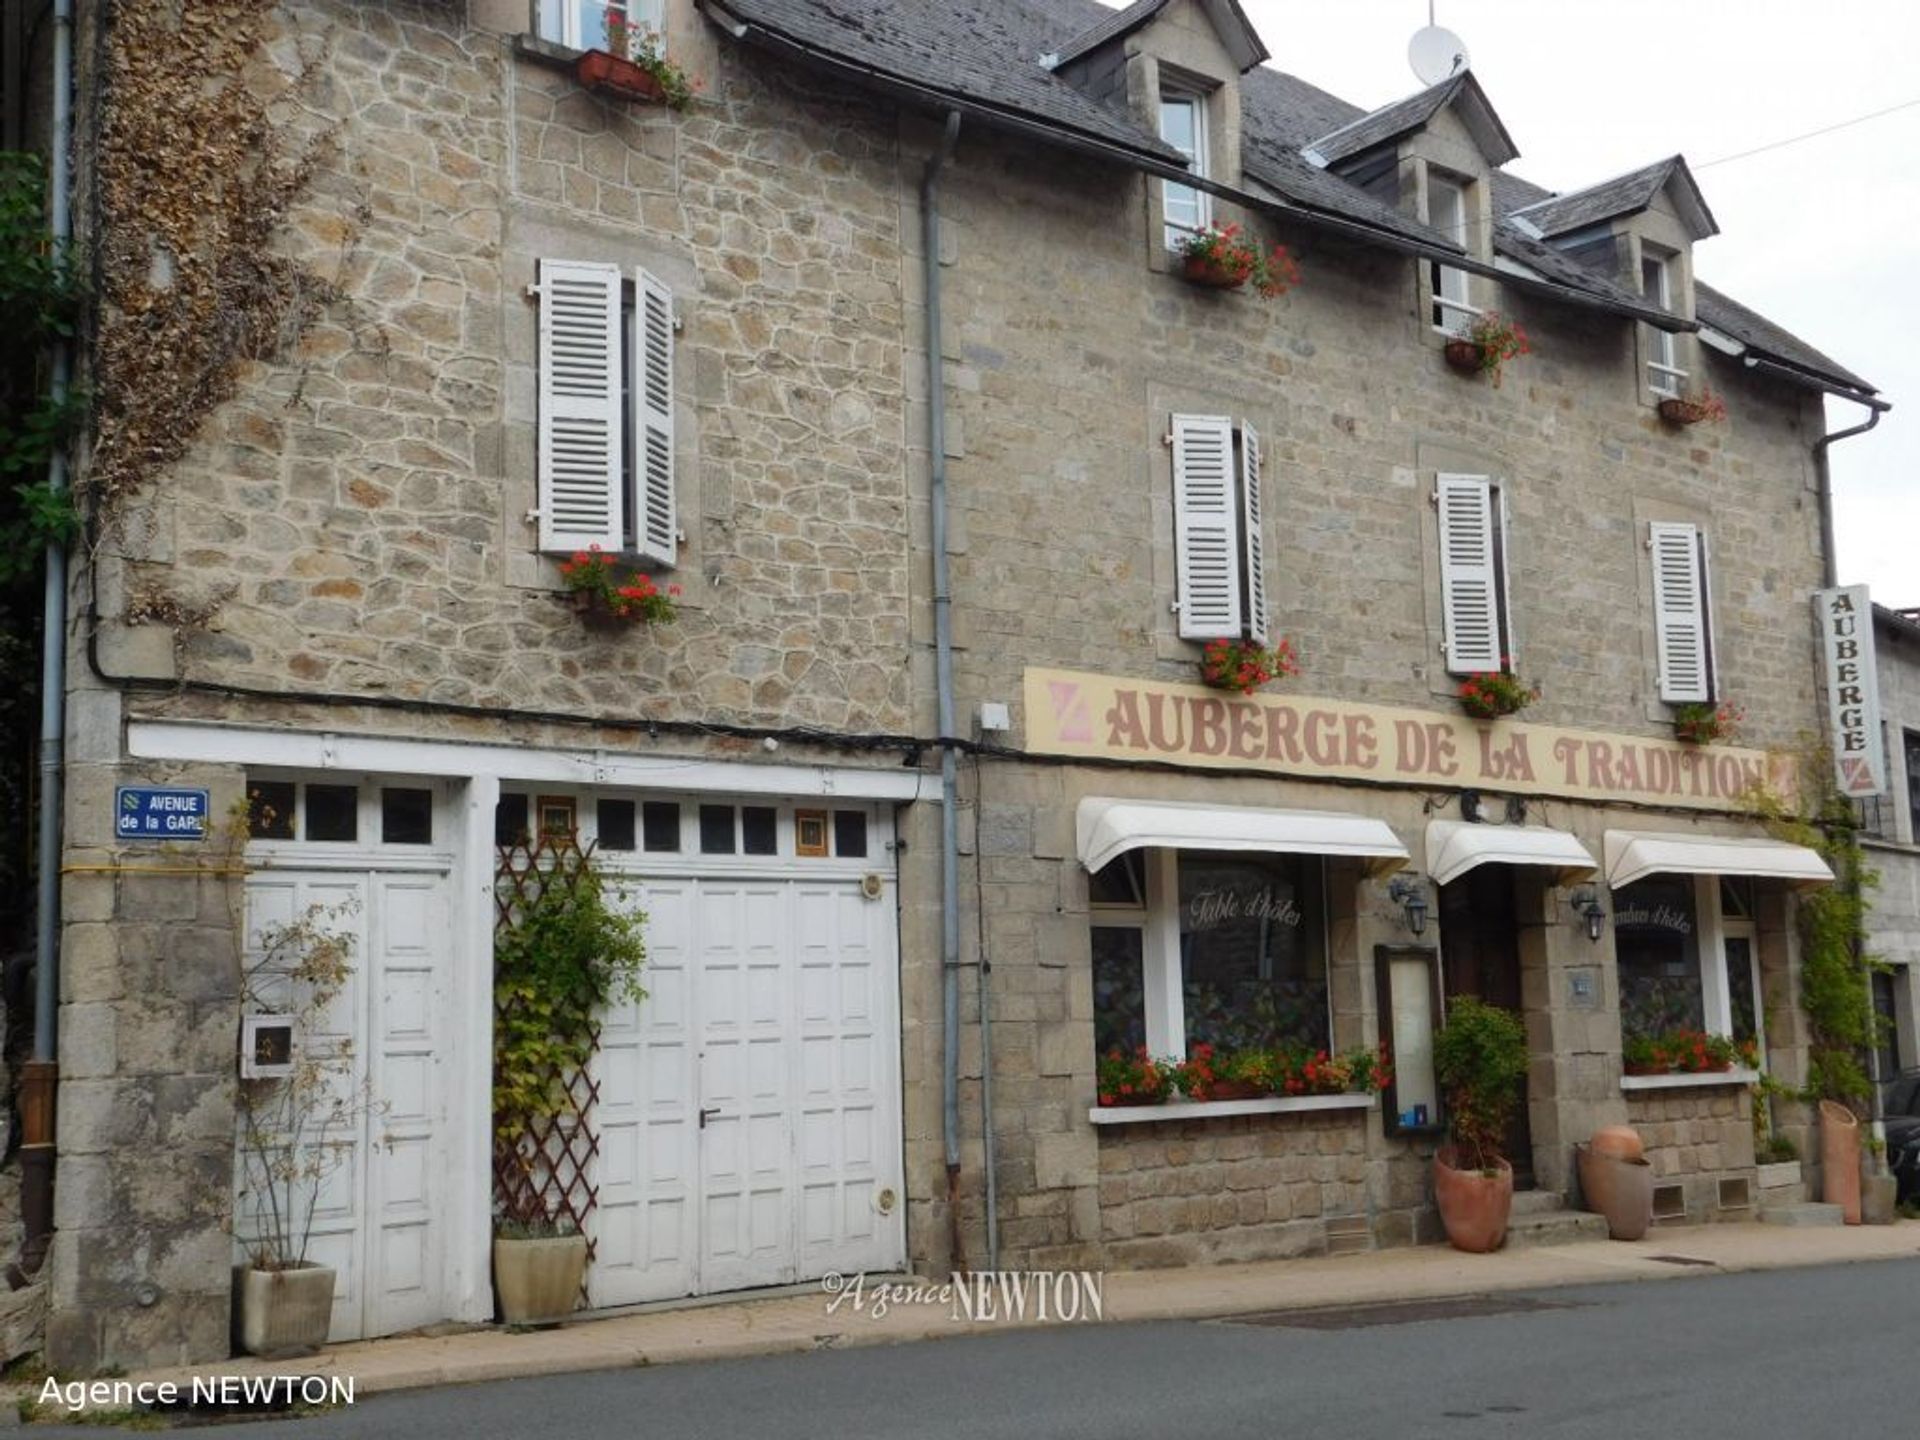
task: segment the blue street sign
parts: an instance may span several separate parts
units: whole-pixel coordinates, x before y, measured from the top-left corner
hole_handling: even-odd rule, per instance
[[[204,789],[121,786],[116,791],[116,839],[199,841],[206,839],[210,802],[209,792]]]

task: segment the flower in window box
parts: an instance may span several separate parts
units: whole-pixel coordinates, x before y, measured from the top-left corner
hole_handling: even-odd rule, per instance
[[[1247,237],[1237,223],[1208,226],[1187,237],[1180,248],[1186,279],[1211,288],[1236,289],[1251,279],[1262,297],[1277,298],[1298,283],[1299,268],[1284,245],[1277,245],[1265,251]]]
[[[1492,719],[1516,714],[1541,697],[1538,686],[1530,686],[1508,669],[1478,673],[1467,676],[1460,684],[1457,695],[1464,711],[1473,718]]]
[[[1686,744],[1705,745],[1733,739],[1745,717],[1743,710],[1731,703],[1724,703],[1717,706],[1709,702],[1680,704],[1675,707],[1673,721],[1676,739]]]
[[[1261,1050],[1245,1050],[1220,1053],[1211,1044],[1196,1045],[1188,1060],[1177,1067],[1176,1086],[1194,1101],[1223,1101],[1259,1098],[1271,1093],[1269,1055]]]
[[[1465,334],[1448,340],[1444,348],[1445,358],[1454,368],[1470,373],[1486,373],[1496,388],[1501,385],[1505,362],[1531,353],[1530,341],[1522,327],[1506,318],[1498,310],[1487,310],[1475,316]]]
[[[1177,1063],[1154,1060],[1143,1045],[1130,1054],[1117,1049],[1100,1058],[1097,1065],[1097,1088],[1098,1104],[1103,1107],[1156,1105],[1164,1103],[1174,1090]]]
[[[1703,386],[1698,391],[1660,399],[1656,408],[1662,419],[1672,424],[1686,426],[1698,423],[1723,423],[1727,417],[1727,409],[1724,398],[1709,387]]]
[[[629,25],[622,15],[609,11],[606,23],[607,49],[586,51],[574,63],[575,78],[581,85],[629,100],[662,103],[678,111],[686,108],[701,85],[664,57],[660,35],[650,30]]]
[[[592,619],[630,623],[667,624],[677,617],[677,601],[682,588],[674,583],[661,590],[651,576],[639,573],[621,574],[613,558],[594,546],[576,553],[558,568],[576,611]]]
[[[1209,641],[1202,652],[1201,673],[1203,683],[1213,688],[1249,694],[1277,678],[1291,677],[1299,673],[1298,662],[1289,640],[1283,638],[1271,649],[1251,642],[1223,639]]]

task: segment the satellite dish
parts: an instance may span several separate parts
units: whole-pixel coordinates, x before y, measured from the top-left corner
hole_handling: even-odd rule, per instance
[[[1426,86],[1437,84],[1468,68],[1470,61],[1465,43],[1455,34],[1443,27],[1429,25],[1416,32],[1409,43],[1408,58],[1414,73]]]

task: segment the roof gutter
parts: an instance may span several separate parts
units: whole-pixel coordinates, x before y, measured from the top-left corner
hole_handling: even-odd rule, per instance
[[[1190,172],[1184,164],[1063,126],[1051,125],[1010,110],[920,84],[853,61],[732,14],[717,0],[697,0],[700,10],[735,39],[937,114],[957,113],[981,123],[1206,192],[1246,208],[1363,243],[1509,283],[1516,288],[1582,308],[1634,319],[1660,328],[1683,332],[1698,328],[1694,322],[1591,295],[1553,281],[1502,271],[1442,242],[1427,242],[1319,210],[1256,194]]]

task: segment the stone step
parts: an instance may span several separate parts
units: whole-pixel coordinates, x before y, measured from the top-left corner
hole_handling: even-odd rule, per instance
[[[1562,1210],[1566,1207],[1566,1197],[1560,1192],[1535,1189],[1515,1191],[1512,1198],[1511,1214],[1515,1216]]]
[[[1768,1203],[1762,1207],[1760,1217],[1762,1222],[1790,1226],[1842,1226],[1844,1222],[1842,1206],[1815,1202],[1801,1202],[1784,1204]]]
[[[1555,1209],[1513,1214],[1509,1223],[1506,1245],[1509,1249],[1607,1239],[1609,1232],[1604,1217],[1590,1212]]]

